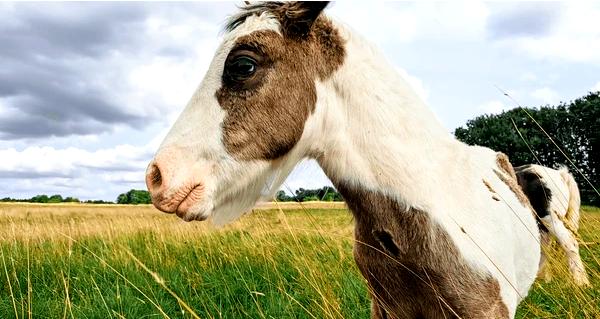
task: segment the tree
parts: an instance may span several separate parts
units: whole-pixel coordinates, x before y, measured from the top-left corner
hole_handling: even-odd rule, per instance
[[[310,201],[324,200],[335,201],[343,201],[342,195],[338,193],[336,189],[330,186],[325,186],[319,189],[308,189],[300,188],[295,191],[295,197],[294,195],[295,200],[299,202]]]
[[[37,203],[48,203],[49,197],[46,195],[36,195],[30,199],[30,202]]]
[[[47,202],[50,203],[59,203],[63,202],[63,199],[61,195],[56,194],[49,197]]]
[[[277,192],[275,198],[277,201],[282,202],[294,201],[294,197],[287,195],[285,191],[281,190]]]
[[[514,166],[535,163],[550,167],[555,167],[559,165],[568,165],[579,185],[582,201],[587,204],[600,205],[600,198],[589,183],[577,171],[564,156],[561,151],[568,155],[575,165],[597,189],[600,185],[600,92],[595,92],[567,104],[563,103],[555,107],[545,106],[538,109],[530,108],[518,108],[495,115],[484,115],[468,121],[465,127],[460,127],[455,130],[455,136],[460,140],[472,145],[482,145],[507,154]],[[539,127],[535,121],[543,128],[557,145],[553,143]]]
[[[63,202],[71,202],[78,203],[81,201],[77,198],[73,197],[71,197],[70,196],[65,198],[64,197]]]
[[[29,199],[16,199],[7,197],[0,199],[0,202],[19,202],[42,203],[62,203],[69,202],[78,203],[82,202],[78,198],[69,196],[64,198],[61,195],[57,194],[50,196],[43,194],[37,195]],[[112,202],[100,200],[88,200],[84,203],[112,203]]]
[[[114,203],[110,201],[98,200],[87,200],[83,203],[90,204],[114,204]]]
[[[129,204],[129,201],[126,193],[121,193],[123,194],[118,195],[116,202],[118,204]]]
[[[145,190],[138,190],[132,189],[126,193],[120,194],[117,198],[117,204],[151,204],[151,197],[149,192]]]

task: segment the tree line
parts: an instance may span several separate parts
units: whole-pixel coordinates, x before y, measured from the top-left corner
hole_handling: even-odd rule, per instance
[[[583,203],[596,206],[600,206],[600,198],[594,189],[600,187],[600,92],[594,92],[568,103],[561,103],[555,106],[548,105],[538,108],[517,108],[494,115],[483,115],[468,121],[464,127],[457,128],[454,133],[458,139],[472,145],[481,145],[507,154],[514,166],[534,163],[550,167],[555,167],[559,165],[567,165],[574,176],[579,186]],[[572,164],[565,156],[571,159]]]
[[[41,203],[78,203],[101,204],[111,204],[114,203],[110,201],[98,200],[88,200],[82,201],[75,197],[61,197],[63,196],[58,194],[52,195],[47,195],[43,194],[41,195],[37,195],[27,199],[18,199],[7,197],[0,199],[0,202],[18,202]]]
[[[115,201],[93,200],[82,201],[74,197],[63,197],[60,195],[37,195],[28,199],[16,199],[8,197],[0,199],[0,202],[19,202],[42,203],[78,203],[101,204],[151,204],[151,197],[149,192],[145,190],[140,190],[132,189],[127,192],[119,195]],[[277,201],[295,201],[299,202],[310,201],[343,201],[342,196],[332,187],[327,186],[317,189],[307,189],[301,188],[295,191],[295,195],[291,196],[287,195],[284,191],[279,191],[276,195]]]
[[[290,196],[285,191],[281,190],[277,192],[275,198],[277,201],[284,202],[295,201],[295,202],[318,201],[343,201],[341,194],[334,188],[330,186],[325,186],[318,189],[308,189],[300,188],[295,191],[294,195]]]

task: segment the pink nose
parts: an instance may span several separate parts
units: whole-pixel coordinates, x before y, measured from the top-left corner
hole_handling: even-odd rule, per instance
[[[175,212],[179,215],[184,215],[189,208],[202,197],[204,188],[199,177],[191,171],[184,172],[186,175],[177,177],[177,185],[173,184],[177,171],[182,173],[182,168],[189,168],[191,163],[187,163],[181,152],[173,148],[167,148],[159,151],[154,160],[150,162],[146,174],[146,185],[151,195],[153,204],[160,210],[169,213]]]

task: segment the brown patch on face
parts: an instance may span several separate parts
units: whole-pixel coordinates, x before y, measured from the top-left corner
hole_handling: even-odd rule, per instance
[[[355,218],[355,239],[354,256],[361,273],[366,279],[373,298],[372,318],[508,318],[508,309],[501,299],[499,282],[495,279],[481,274],[469,266],[445,230],[433,221],[426,212],[402,206],[396,201],[379,193],[358,189],[344,183],[336,183],[336,187],[344,197]]]
[[[342,65],[345,55],[343,41],[330,21],[324,17],[319,17],[312,26],[309,33],[301,37],[292,37],[282,36],[273,31],[258,31],[238,39],[228,58],[233,58],[243,50],[251,51],[258,64],[257,70],[252,78],[242,83],[229,80],[225,72],[222,87],[215,93],[219,103],[227,113],[223,125],[223,141],[228,153],[239,159],[246,160],[260,159],[269,160],[276,159],[284,155],[295,146],[303,133],[305,121],[314,109],[317,99],[315,81],[326,79]]]
[[[529,200],[525,194],[520,186],[514,169],[508,158],[504,153],[498,152],[496,162],[501,171],[493,170],[496,174],[510,189],[516,196],[521,203],[526,207],[530,208],[533,214],[535,214]]]

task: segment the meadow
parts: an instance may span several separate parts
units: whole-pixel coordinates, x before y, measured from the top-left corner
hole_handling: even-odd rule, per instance
[[[282,205],[282,210],[272,205],[261,206],[231,225],[217,229],[206,223],[185,223],[174,216],[161,213],[150,206],[58,204],[49,205],[29,204],[0,204],[0,318],[369,318],[370,306],[366,286],[354,263],[352,255],[353,218],[343,205],[330,204]],[[583,207],[580,235],[581,253],[592,281],[592,287],[578,288],[571,283],[563,256],[555,248],[551,266],[555,279],[548,283],[538,280],[518,311],[517,318],[600,318],[600,208]]]

